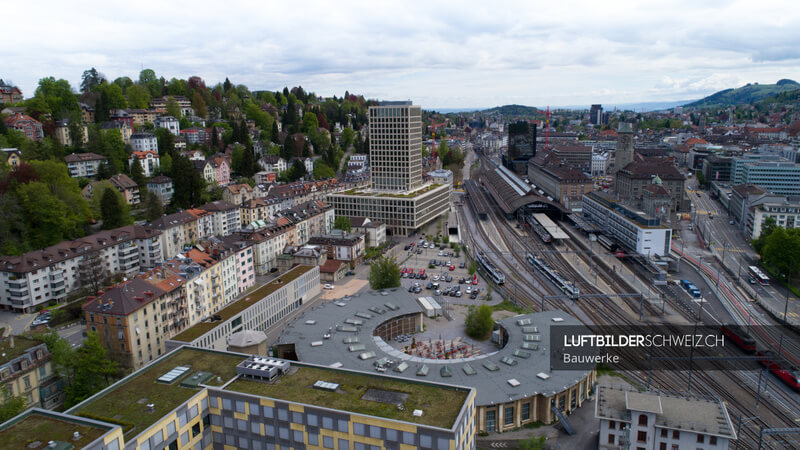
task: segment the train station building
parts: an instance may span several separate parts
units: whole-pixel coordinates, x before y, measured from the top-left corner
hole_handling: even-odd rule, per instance
[[[550,343],[550,326],[555,325],[581,325],[579,321],[560,310],[513,316],[496,322],[495,333],[498,341],[496,350],[467,357],[418,354],[410,350],[412,345],[393,342],[396,337],[421,331],[426,326],[426,333],[436,329],[436,320],[428,318],[414,297],[399,289],[389,289],[382,291],[373,291],[324,303],[307,312],[285,328],[279,340],[279,349],[292,352],[301,361],[312,361],[323,366],[342,367],[367,372],[387,373],[411,382],[422,381],[470,387],[475,390],[475,427],[478,432],[502,432],[535,422],[550,424],[579,407],[591,397],[596,377],[596,370],[550,370],[550,356],[556,343]]]

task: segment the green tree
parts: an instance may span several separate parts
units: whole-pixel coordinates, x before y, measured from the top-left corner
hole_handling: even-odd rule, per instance
[[[477,271],[477,263],[473,261],[471,261],[468,266],[468,271],[469,275],[474,275]]]
[[[162,95],[161,90],[161,82],[158,78],[155,73],[152,69],[145,69],[140,72],[139,77],[139,84],[145,87],[149,90],[151,97],[159,97]]]
[[[181,110],[175,98],[171,96],[167,98],[166,105],[166,110],[167,114],[176,118],[180,119],[182,116]]]
[[[4,423],[24,411],[27,401],[23,396],[14,396],[11,392],[6,384],[2,384],[0,387],[0,407],[0,423]]]
[[[302,130],[303,133],[309,136],[316,136],[319,126],[318,117],[311,111],[304,113],[303,117]]]
[[[277,121],[273,121],[272,128],[272,132],[270,137],[272,142],[276,144],[279,144],[280,133],[278,128]]]
[[[800,229],[794,229],[787,230],[781,226],[772,231],[766,239],[763,249],[763,257],[766,263],[776,268],[788,283],[797,275],[800,270]]]
[[[128,93],[128,89],[134,85],[133,81],[130,77],[124,76],[123,77],[119,77],[114,80],[113,83],[118,85],[122,88],[123,92],[127,95]]]
[[[757,253],[763,257],[763,250],[767,239],[777,227],[777,223],[775,217],[767,216],[764,220],[761,227],[761,231],[758,237],[751,241],[754,249]]]
[[[103,193],[100,204],[101,216],[103,223],[103,229],[110,229],[117,228],[124,225],[125,219],[122,214],[122,206],[116,194],[110,189],[106,189]]]
[[[205,182],[200,173],[186,156],[182,155],[177,155],[173,160],[172,174],[173,184],[173,203],[176,207],[185,209],[201,203]]]
[[[151,222],[161,217],[164,213],[163,206],[160,199],[154,192],[148,191],[146,195],[145,204],[145,220]]]
[[[94,183],[92,186],[92,194],[89,203],[89,207],[92,217],[99,219],[103,219],[103,213],[101,205],[103,199],[107,191],[111,192],[116,198],[121,210],[120,214],[125,219],[123,224],[119,226],[130,225],[133,221],[130,212],[130,207],[124,199],[121,193],[107,180],[103,180]]]
[[[400,269],[397,262],[394,257],[382,256],[370,264],[369,282],[372,290],[391,288],[400,286]]]
[[[346,216],[336,216],[334,223],[334,228],[337,229],[342,230],[349,233],[352,229],[350,218]]]
[[[164,128],[159,128],[154,131],[157,140],[159,156],[161,156],[172,153],[174,150],[175,141],[175,137],[168,129]]]
[[[130,108],[139,109],[146,109],[149,107],[151,99],[150,91],[144,86],[136,84],[128,87],[126,91],[127,101]]]
[[[342,141],[341,146],[342,144],[343,149],[348,150],[349,146],[353,144],[354,136],[354,132],[352,128],[346,126],[342,132]]]
[[[206,118],[208,114],[208,110],[207,105],[205,101],[201,92],[197,90],[195,90],[192,97],[192,107],[194,111],[197,116],[202,118]]]
[[[80,110],[77,98],[73,92],[69,82],[63,79],[56,80],[54,77],[47,77],[40,80],[34,96],[40,98],[48,105],[49,111],[55,118],[60,119],[72,111]]]
[[[134,158],[133,162],[130,167],[131,179],[136,182],[140,189],[144,188],[146,180],[143,168],[138,158]]]
[[[92,68],[83,72],[82,79],[81,88],[81,92],[86,93],[91,92],[96,87],[100,85],[105,80],[102,74],[100,74],[93,66]]]
[[[313,173],[314,179],[320,180],[321,179],[325,179],[334,178],[336,175],[334,170],[329,166],[323,162],[319,160],[315,161]]]
[[[257,170],[257,166],[254,153],[251,145],[248,140],[248,145],[246,145],[243,151],[242,156],[242,162],[241,175],[245,177],[249,178],[253,177]]]
[[[491,332],[494,325],[494,322],[492,318],[492,308],[485,303],[478,306],[473,305],[469,307],[465,321],[466,331],[469,336],[476,339],[484,339]]]
[[[161,173],[168,176],[171,174],[172,166],[172,157],[170,153],[167,153],[160,157],[159,169]]]
[[[231,155],[231,168],[235,173],[240,174],[242,173],[242,165],[243,157],[245,149],[243,145],[239,144],[234,144]]]
[[[100,88],[106,95],[107,101],[106,107],[110,110],[123,109],[128,107],[126,99],[120,86],[116,84],[103,83]]]

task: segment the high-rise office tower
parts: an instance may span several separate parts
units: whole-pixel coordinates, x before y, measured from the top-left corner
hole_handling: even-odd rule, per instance
[[[407,236],[419,230],[423,226],[448,212],[452,184],[433,181],[423,182],[422,173],[422,136],[421,107],[402,100],[402,102],[384,102],[369,108],[369,163],[371,174],[370,188],[356,188],[340,193],[330,194],[326,198],[338,215],[350,217],[367,217],[371,220],[385,222],[390,235]]]
[[[615,172],[620,170],[633,161],[634,148],[633,147],[633,129],[631,123],[621,122],[618,129],[618,136],[616,149],[615,166]]]
[[[421,139],[422,135],[421,107],[412,105],[410,101],[382,102],[378,106],[369,107],[369,142],[371,180],[373,189],[409,191],[422,185]]]
[[[602,105],[598,104],[593,104],[590,109],[589,116],[589,123],[596,125],[601,125],[603,121],[603,110]]]

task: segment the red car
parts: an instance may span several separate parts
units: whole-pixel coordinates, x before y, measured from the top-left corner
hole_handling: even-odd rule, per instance
[[[423,268],[421,268],[419,272],[421,275],[425,275],[425,269]]]
[[[403,267],[401,271],[401,274],[403,274],[407,273],[407,268]]]
[[[473,285],[477,285],[478,283],[477,275],[474,275],[473,278],[472,283]]]
[[[455,269],[455,265],[450,265],[449,268],[450,271],[454,271]]]
[[[413,274],[414,273],[414,269],[413,268],[409,268],[408,271],[409,274]]]

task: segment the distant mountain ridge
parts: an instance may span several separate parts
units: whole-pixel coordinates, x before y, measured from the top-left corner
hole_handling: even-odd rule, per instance
[[[787,79],[782,79],[774,84],[766,84],[750,83],[739,88],[722,90],[697,101],[683,105],[687,107],[705,108],[731,106],[756,102],[775,95],[796,90],[800,90],[800,84],[793,80]]]

